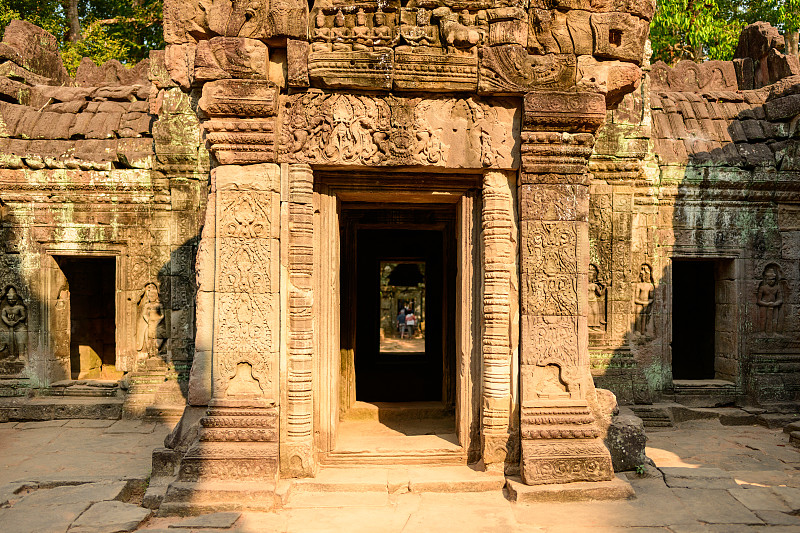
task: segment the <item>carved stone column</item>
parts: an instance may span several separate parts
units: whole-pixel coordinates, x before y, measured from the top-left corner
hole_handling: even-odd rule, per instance
[[[589,367],[587,314],[588,258],[588,213],[589,207],[587,165],[594,141],[593,133],[603,122],[606,112],[603,95],[576,93],[541,92],[526,94],[522,138],[522,169],[519,185],[519,199],[521,223],[520,256],[522,274],[521,345],[521,394],[522,478],[527,485],[579,481],[603,481],[612,479],[613,473],[609,452],[601,442],[590,403],[595,403],[595,394]]]
[[[482,438],[483,458],[486,465],[499,464],[502,469],[505,462],[517,462],[519,457],[517,442],[516,425],[512,423],[512,344],[511,328],[512,298],[516,298],[516,291],[512,283],[512,276],[515,272],[514,211],[513,198],[508,179],[503,172],[491,171],[484,174],[482,193],[482,244],[484,276],[482,351],[483,355],[482,394]]]
[[[281,448],[281,470],[284,475],[299,477],[314,475],[312,390],[313,350],[314,345],[312,308],[313,300],[312,286],[313,260],[313,174],[310,166],[305,164],[290,164],[288,177],[289,189],[289,233],[288,256],[289,282],[289,320],[287,374],[287,395],[286,399],[287,419],[286,429]]]

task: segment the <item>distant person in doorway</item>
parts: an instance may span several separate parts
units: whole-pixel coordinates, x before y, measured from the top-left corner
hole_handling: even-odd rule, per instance
[[[413,312],[414,311],[409,311],[406,317],[405,323],[407,328],[409,338],[413,338],[415,334],[416,321],[416,317]]]
[[[403,308],[398,315],[397,318],[398,329],[401,339],[405,338],[406,328],[406,319],[405,308]]]

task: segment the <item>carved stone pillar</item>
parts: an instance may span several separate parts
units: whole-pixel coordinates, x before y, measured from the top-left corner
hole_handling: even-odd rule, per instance
[[[483,356],[482,411],[482,438],[483,458],[486,465],[499,464],[502,469],[504,463],[519,460],[516,429],[512,421],[512,396],[511,299],[517,297],[512,282],[512,276],[515,272],[514,213],[513,198],[508,179],[503,172],[490,171],[484,174],[482,193],[482,244],[484,276],[482,349]]]
[[[207,509],[271,509],[274,505],[274,492],[278,471],[278,438],[277,383],[280,334],[279,259],[280,166],[271,163],[243,166],[222,165],[212,171],[212,190],[215,232],[203,232],[203,250],[215,256],[213,280],[203,280],[203,286],[212,282],[213,334],[211,341],[211,386],[208,412],[202,420],[199,436],[182,458],[177,481],[170,485],[161,508],[164,512],[177,513]]]
[[[287,395],[286,399],[287,423],[281,449],[281,470],[284,476],[302,477],[314,475],[315,465],[313,450],[312,372],[314,343],[312,307],[313,301],[312,285],[313,261],[313,174],[310,166],[305,164],[290,164],[288,177],[289,189],[289,235],[288,254],[289,286],[287,381]]]
[[[590,405],[595,403],[595,394],[589,367],[587,314],[588,258],[588,213],[589,207],[587,165],[594,141],[593,133],[603,122],[606,112],[603,95],[575,93],[542,92],[526,94],[522,138],[522,171],[519,183],[520,227],[520,258],[522,274],[521,345],[521,394],[522,478],[527,485],[579,481],[603,481],[612,479],[613,473],[609,452],[602,443]]]

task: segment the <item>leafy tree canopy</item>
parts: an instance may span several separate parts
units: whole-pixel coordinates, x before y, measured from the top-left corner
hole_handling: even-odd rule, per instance
[[[741,30],[748,24],[758,21],[768,21],[786,36],[788,51],[797,54],[797,33],[800,28],[800,0],[657,0],[657,9],[651,25],[651,39],[654,52],[653,60],[663,60],[670,65],[682,59],[698,61],[707,60],[732,60]]]
[[[164,48],[163,29],[162,0],[0,0],[0,27],[5,27],[11,20],[18,19],[26,20],[43,28],[53,34],[59,41],[65,66],[73,76],[81,59],[87,56],[99,65],[110,59],[116,59],[129,67],[147,57],[150,49]]]

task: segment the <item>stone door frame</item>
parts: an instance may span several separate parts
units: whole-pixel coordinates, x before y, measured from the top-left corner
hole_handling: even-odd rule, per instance
[[[721,373],[718,367],[720,356],[719,350],[721,310],[720,305],[726,305],[733,312],[726,320],[735,326],[733,331],[729,332],[733,339],[733,349],[730,354],[737,364],[732,380],[740,390],[743,386],[743,370],[742,365],[744,349],[738,326],[741,322],[740,297],[742,280],[743,262],[737,251],[713,252],[702,250],[677,249],[670,254],[666,263],[668,291],[664,294],[664,310],[657,326],[664,332],[663,361],[669,365],[669,377],[663,388],[673,390],[672,365],[672,348],[673,326],[672,322],[673,282],[673,261],[678,260],[712,261],[715,265],[715,274],[722,270],[727,272],[726,279],[715,279],[715,351],[714,356],[715,378]],[[727,290],[723,287],[726,281],[731,283],[733,290]],[[719,379],[729,379],[728,375]],[[720,301],[721,297],[728,301]],[[659,267],[653,265],[654,269]]]
[[[45,365],[36,373],[45,380],[47,385],[63,379],[71,379],[71,373],[67,370],[67,376],[54,376],[55,366],[56,351],[54,306],[60,287],[54,286],[51,269],[58,267],[55,256],[65,256],[81,258],[115,258],[115,326],[116,364],[119,364],[120,357],[125,355],[126,347],[133,345],[135,321],[126,320],[128,312],[124,299],[123,287],[125,278],[123,274],[124,257],[124,246],[103,244],[91,249],[75,249],[69,245],[59,246],[47,246],[42,252],[42,258],[50,264],[39,269],[38,275],[41,294],[38,304],[40,309],[41,325],[38,342],[40,355],[39,364]]]
[[[423,186],[410,185],[380,186],[368,185],[344,174],[315,172],[314,189],[314,280],[315,352],[317,356],[314,371],[314,405],[315,449],[319,463],[363,462],[365,457],[351,457],[333,452],[340,406],[341,364],[339,321],[340,289],[340,236],[339,219],[342,201],[359,200],[379,203],[401,203],[398,194],[413,191],[415,203],[454,205],[456,212],[455,236],[457,256],[455,327],[456,357],[456,430],[466,461],[473,462],[480,458],[480,389],[470,385],[481,380],[481,330],[480,307],[481,302],[480,191],[480,177],[472,173],[461,173],[463,184],[458,184],[458,177],[451,174],[436,174],[439,180],[430,180]],[[447,194],[433,194],[444,189]]]

